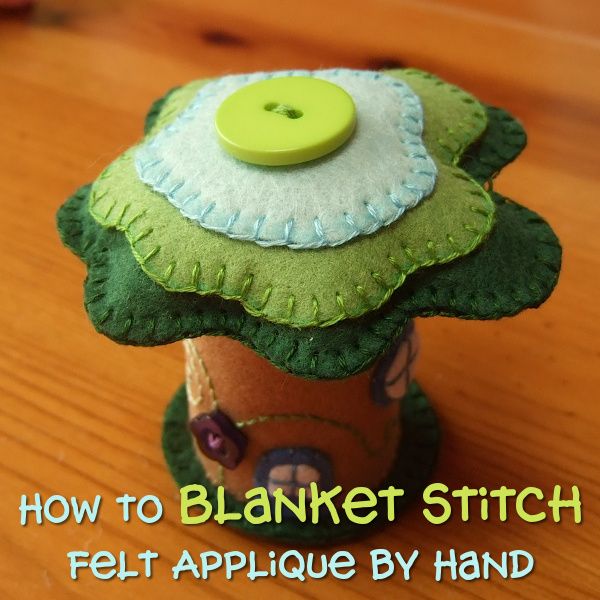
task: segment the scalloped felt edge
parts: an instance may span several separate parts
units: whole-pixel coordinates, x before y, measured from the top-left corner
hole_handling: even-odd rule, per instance
[[[425,116],[428,112],[427,101],[421,92],[421,83],[426,82],[446,91],[452,96],[460,98],[460,103],[472,106],[472,111],[465,113],[462,118],[447,125],[440,131],[433,128],[430,123],[428,128],[426,121],[423,137],[425,144],[443,163],[458,166],[465,150],[478,140],[483,134],[488,125],[486,108],[477,98],[456,85],[446,81],[434,74],[415,68],[384,70],[387,75],[401,79],[406,82],[421,99],[424,106]]]
[[[249,315],[237,302],[185,293],[169,293],[145,275],[131,254],[128,243],[119,231],[102,229],[92,218],[85,205],[89,186],[84,186],[58,211],[58,227],[65,245],[88,264],[88,276],[84,287],[86,310],[96,330],[119,343],[148,346],[163,344],[201,335],[226,335],[238,340],[283,370],[305,378],[334,379],[353,375],[367,368],[392,345],[409,317],[439,315],[469,319],[493,319],[511,315],[540,304],[549,296],[558,278],[561,259],[560,244],[549,226],[535,213],[498,195],[492,195],[498,205],[497,222],[486,244],[474,253],[445,267],[434,267],[414,276],[384,307],[355,320],[342,322],[330,328],[294,328],[276,325]],[[517,249],[517,256],[530,257],[525,265],[508,264],[502,284],[490,287],[490,274],[502,266],[500,259],[492,260],[488,256],[492,251],[501,258],[506,244]],[[130,285],[119,293],[111,292],[115,276],[127,278]],[[144,301],[132,305],[128,300],[132,295]],[[476,283],[482,278],[486,286]]]
[[[547,222],[536,213],[493,191],[492,196],[497,206],[496,223],[485,244],[473,253],[446,267],[435,267],[414,275],[400,291],[398,300],[407,315],[414,317],[444,316],[473,320],[489,320],[513,316],[526,309],[539,307],[550,295],[558,282],[562,259],[562,250],[559,240]],[[461,286],[471,285],[469,293],[461,293]],[[525,260],[526,264],[520,264],[519,259]]]
[[[526,132],[520,122],[504,109],[485,105],[488,116],[488,127],[479,140],[465,151],[460,162],[461,167],[471,174],[481,184],[490,183],[499,173],[502,169],[516,159],[527,144]]]
[[[440,431],[436,416],[421,388],[413,380],[402,402],[402,437],[397,453],[395,462],[386,481],[381,484],[382,489],[392,485],[405,490],[405,496],[396,499],[396,516],[418,498],[428,482],[436,462],[440,443]],[[205,475],[203,468],[196,455],[192,438],[188,428],[188,412],[185,386],[181,386],[174,396],[166,411],[163,427],[162,442],[165,459],[172,475],[179,487],[197,483],[206,487],[208,500],[216,508],[216,488]],[[280,541],[307,544],[326,544],[363,536],[386,524],[385,510],[379,510],[377,518],[368,525],[358,525],[349,521],[340,512],[341,523],[337,525],[330,523],[301,523],[293,521],[253,525],[242,519],[238,521],[228,521],[227,524],[245,533],[269,538]],[[243,512],[243,504],[225,491],[226,511]]]

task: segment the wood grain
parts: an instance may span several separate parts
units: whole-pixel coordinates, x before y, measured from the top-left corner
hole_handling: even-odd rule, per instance
[[[136,598],[191,597],[368,598],[397,596],[420,598],[599,598],[600,464],[598,256],[600,97],[599,4],[591,0],[568,2],[441,0],[344,0],[265,3],[183,0],[47,0],[30,14],[0,19],[0,227],[2,243],[0,313],[0,459],[1,487],[0,597],[5,598]],[[542,309],[499,322],[479,323],[436,318],[419,323],[424,348],[417,374],[438,409],[445,435],[436,479],[453,486],[538,486],[549,493],[554,484],[581,486],[584,505],[584,524],[526,524],[516,519],[464,523],[457,519],[436,528],[424,521],[418,505],[391,528],[346,547],[356,555],[362,571],[348,583],[329,578],[307,584],[279,579],[225,582],[221,574],[207,582],[170,581],[169,564],[185,549],[255,550],[263,560],[271,546],[212,525],[188,529],[179,524],[176,490],[164,466],[159,443],[163,407],[182,378],[182,351],[178,345],[149,350],[120,347],[94,333],[81,305],[83,266],[59,245],[53,218],[59,203],[80,183],[94,178],[103,166],[139,136],[143,115],[151,100],[174,85],[202,76],[248,70],[335,65],[372,68],[406,64],[430,70],[463,86],[487,102],[507,107],[525,123],[531,140],[526,153],[499,178],[495,187],[548,217],[564,244],[564,269],[556,293]],[[434,582],[430,565],[435,549],[502,551],[523,547],[537,558],[535,573],[519,581]],[[65,552],[76,548],[136,552],[152,547],[162,553],[153,580],[99,582],[85,572],[79,582],[69,580]],[[19,526],[18,498],[34,493],[105,497],[100,525]],[[371,582],[367,568],[370,548],[422,551],[412,581]],[[112,498],[126,491],[138,497],[152,492],[164,500],[166,516],[157,525],[122,524]]]

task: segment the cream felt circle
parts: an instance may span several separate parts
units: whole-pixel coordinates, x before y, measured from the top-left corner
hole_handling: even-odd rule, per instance
[[[436,181],[437,169],[422,141],[424,121],[420,99],[405,82],[377,72],[342,69],[316,71],[292,71],[226,76],[204,85],[184,111],[171,123],[143,143],[135,153],[136,170],[141,180],[166,197],[183,215],[205,228],[222,233],[231,238],[252,241],[264,246],[281,245],[299,249],[340,245],[357,236],[371,234],[395,221],[432,192]],[[284,77],[316,78],[334,84],[346,92],[353,102],[356,110],[356,125],[350,138],[335,150],[317,159],[287,166],[268,166],[251,164],[233,156],[223,147],[215,130],[216,113],[225,100],[239,90],[254,83]],[[286,120],[286,115],[276,114],[272,116]]]

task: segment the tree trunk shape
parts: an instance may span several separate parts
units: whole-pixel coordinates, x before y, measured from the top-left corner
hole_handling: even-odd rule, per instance
[[[416,338],[411,324],[399,341],[375,366],[353,377],[327,381],[306,379],[283,372],[242,344],[227,337],[202,337],[184,341],[186,356],[186,382],[190,421],[206,414],[224,413],[246,438],[242,460],[233,468],[228,468],[200,451],[201,443],[196,439],[196,451],[209,479],[217,485],[222,485],[239,500],[243,500],[246,491],[256,486],[265,486],[271,493],[277,486],[293,498],[301,486],[307,489],[312,480],[323,490],[339,485],[345,490],[364,485],[376,489],[385,479],[393,464],[401,434],[400,403],[408,385],[416,352]]]

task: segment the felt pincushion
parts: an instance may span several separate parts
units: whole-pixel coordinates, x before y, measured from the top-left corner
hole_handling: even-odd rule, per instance
[[[492,180],[525,146],[525,134],[519,123],[503,110],[483,105],[465,92],[429,74],[410,69],[381,72],[337,70],[264,73],[194,82],[171,91],[153,105],[147,118],[145,139],[111,163],[94,183],[80,188],[58,211],[58,227],[64,243],[86,262],[85,305],[95,329],[120,343],[148,346],[186,340],[186,383],[168,408],[163,441],[168,463],[178,483],[222,484],[233,507],[242,503],[246,490],[257,485],[295,497],[313,481],[324,488],[393,485],[407,488],[406,502],[424,485],[435,458],[438,431],[428,402],[410,375],[416,352],[413,317],[441,315],[472,319],[501,318],[541,304],[553,290],[560,268],[561,248],[550,227],[538,215],[492,191]],[[335,85],[354,102],[352,133],[329,152],[291,164],[264,165],[265,146],[290,148],[310,135],[319,137],[319,100],[289,95],[250,109],[281,134],[258,140],[263,164],[254,164],[231,155],[216,133],[215,118],[224,102],[257,84],[288,78],[301,87],[315,79]],[[351,524],[299,526],[289,523],[251,526],[243,521],[234,524],[268,535],[317,541],[353,534]]]

